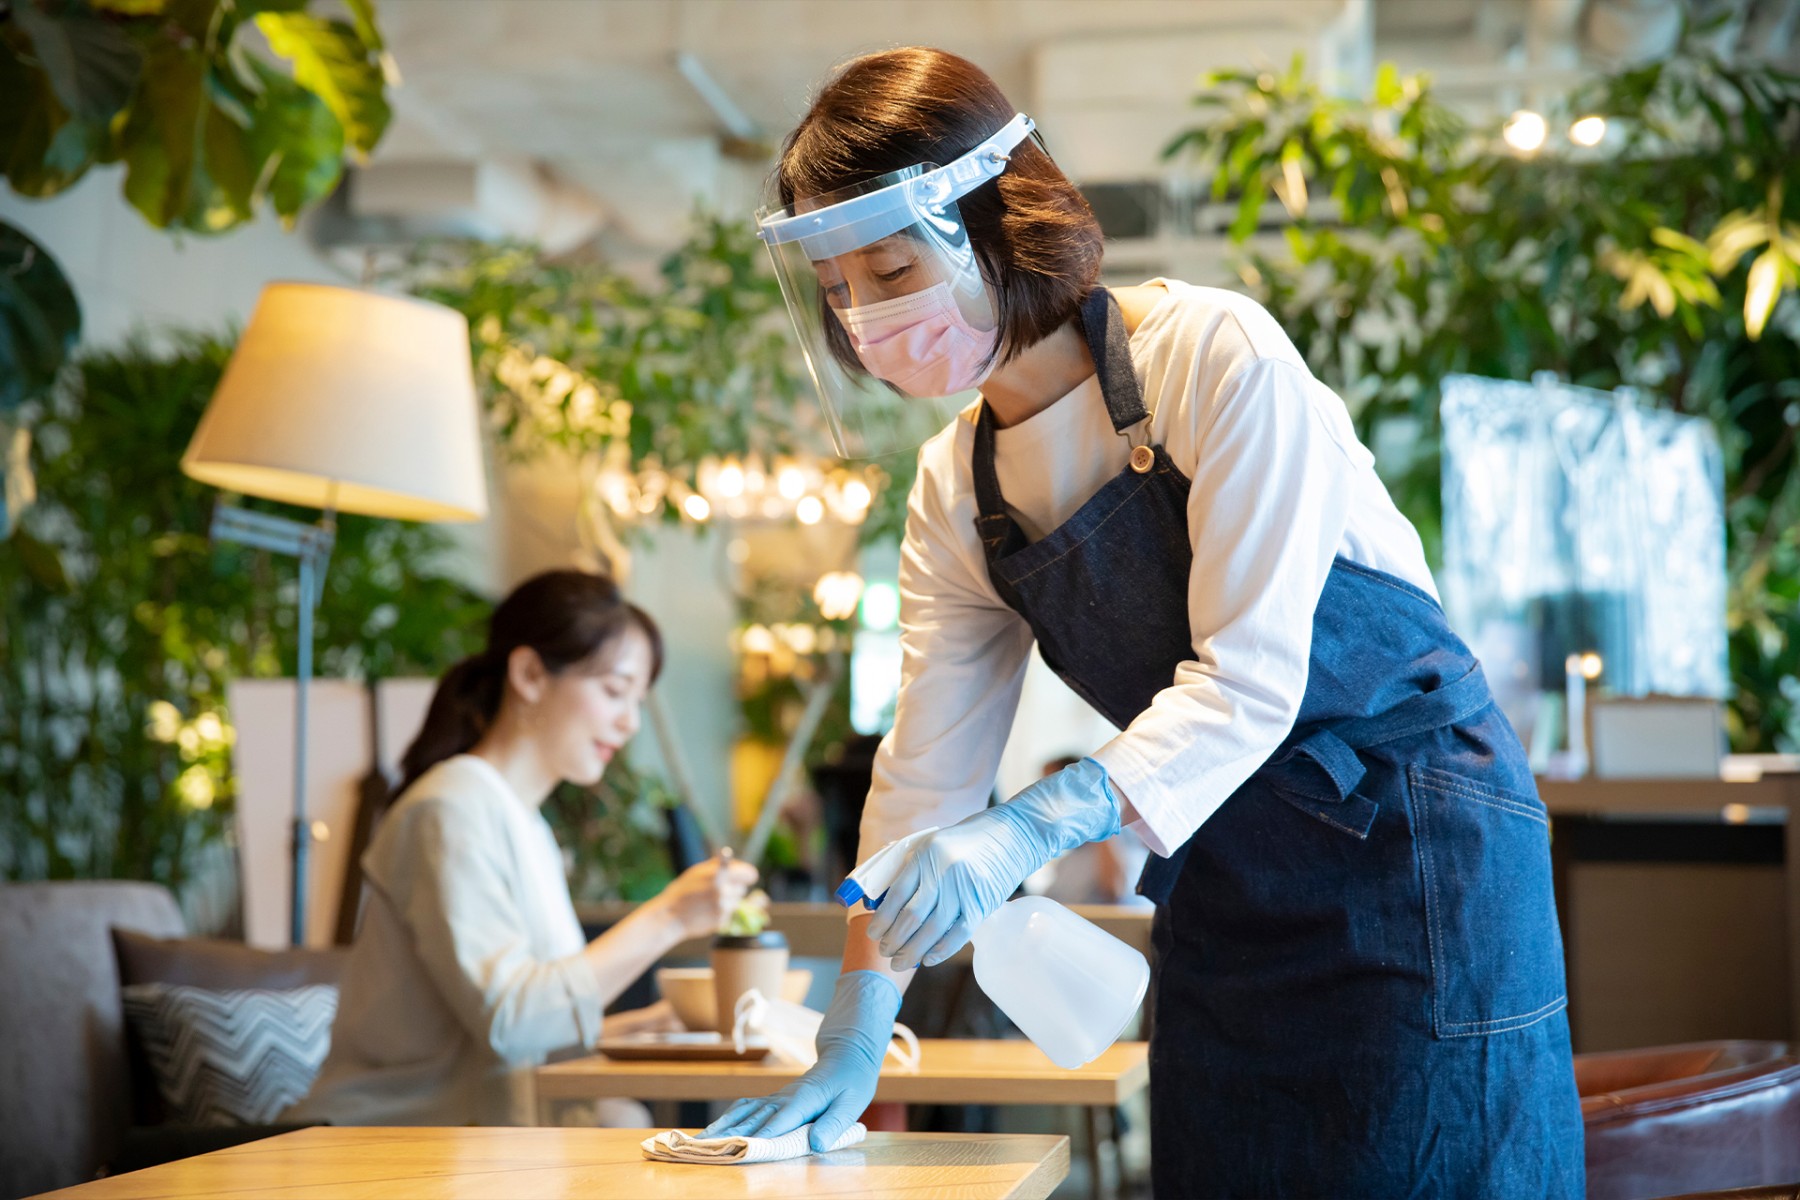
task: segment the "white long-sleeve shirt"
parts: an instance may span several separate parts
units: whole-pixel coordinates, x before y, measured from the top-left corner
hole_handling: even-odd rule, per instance
[[[1144,712],[1095,754],[1140,816],[1132,827],[1158,855],[1176,850],[1268,757],[1292,729],[1306,687],[1314,611],[1335,555],[1390,573],[1436,595],[1416,531],[1394,506],[1339,397],[1313,377],[1291,341],[1262,306],[1236,293],[1158,279],[1167,292],[1130,336],[1131,356],[1151,417],[1151,434],[1192,482],[1186,512],[1194,559],[1187,596],[1193,650]],[[893,729],[880,746],[862,826],[859,858],[918,828],[953,823],[985,807],[1018,700],[1033,634],[993,588],[977,531],[971,459],[976,405],[923,447],[909,508],[900,566],[902,682]],[[996,431],[996,469],[1008,509],[1032,541],[1057,528],[1127,464],[1129,444],[1113,430],[1096,378],[1092,377],[1024,423]],[[1131,619],[1118,612],[1097,617],[1092,637],[1108,637],[1107,622]]]
[[[354,1125],[531,1124],[529,1069],[557,1051],[590,1046],[600,1038],[602,1006],[598,982],[581,955],[585,942],[570,897],[559,850],[542,815],[517,796],[493,764],[461,754],[439,763],[413,784],[384,817],[364,861],[368,892],[358,935],[345,973],[328,1056],[312,1090],[282,1118]]]

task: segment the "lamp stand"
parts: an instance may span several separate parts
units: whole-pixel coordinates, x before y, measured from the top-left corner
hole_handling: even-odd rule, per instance
[[[307,816],[306,771],[310,680],[312,673],[314,613],[322,591],[323,579],[335,541],[334,512],[328,507],[318,523],[310,524],[221,504],[216,505],[210,532],[214,541],[228,541],[295,557],[298,563],[297,640],[293,808],[291,852],[290,937],[295,948],[305,945],[307,874],[312,831]]]

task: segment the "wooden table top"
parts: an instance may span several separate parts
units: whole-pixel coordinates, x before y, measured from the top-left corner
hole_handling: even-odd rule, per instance
[[[605,1197],[683,1200],[719,1200],[760,1197],[800,1200],[811,1197],[982,1200],[1035,1200],[1048,1196],[1068,1174],[1069,1140],[1062,1136],[872,1133],[861,1146],[807,1159],[742,1166],[698,1166],[644,1161],[638,1143],[656,1131],[637,1129],[393,1128],[311,1128],[51,1193],[74,1200],[221,1200],[278,1195],[288,1200],[496,1200],[503,1198]]]
[[[1026,1104],[1115,1106],[1145,1087],[1148,1081],[1147,1042],[1117,1042],[1089,1065],[1073,1070],[1060,1069],[1030,1042],[1022,1040],[921,1039],[921,1066],[917,1073],[905,1073],[890,1059],[882,1071],[875,1102],[931,1104]],[[802,1075],[802,1067],[770,1059],[754,1063],[722,1062],[618,1061],[596,1055],[539,1067],[534,1076],[539,1101],[627,1098],[642,1100],[728,1100],[773,1092]]]

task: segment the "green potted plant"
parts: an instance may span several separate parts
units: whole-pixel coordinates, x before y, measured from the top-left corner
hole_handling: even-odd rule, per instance
[[[1434,97],[1428,80],[1383,68],[1367,102],[1329,97],[1302,72],[1217,71],[1194,101],[1205,118],[1170,144],[1166,156],[1210,180],[1212,196],[1236,204],[1230,238],[1249,244],[1267,205],[1279,204],[1286,220],[1282,248],[1250,250],[1238,262],[1242,280],[1287,329],[1315,372],[1348,400],[1366,441],[1414,447],[1380,462],[1390,488],[1436,558],[1440,521],[1438,382],[1453,371],[1524,380],[1540,369],[1597,389],[1631,385],[1654,403],[1714,421],[1725,449],[1733,692],[1727,716],[1738,750],[1800,750],[1800,475],[1795,454],[1800,418],[1800,170],[1800,77],[1765,65],[1723,62],[1692,35],[1670,59],[1617,70],[1576,88],[1548,109],[1552,140],[1532,154],[1512,150],[1493,129],[1473,129]],[[1560,134],[1585,117],[1594,146]]]

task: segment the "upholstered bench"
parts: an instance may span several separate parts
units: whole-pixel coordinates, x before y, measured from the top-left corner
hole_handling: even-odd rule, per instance
[[[258,951],[236,942],[187,938],[180,910],[168,890],[153,884],[99,881],[0,885],[0,1197],[16,1197],[83,1182],[104,1169],[140,1166],[241,1141],[260,1130],[184,1128],[164,1121],[156,1088],[125,1028],[120,991],[123,985],[138,983],[182,984],[209,989],[283,989],[339,981],[345,950]]]

